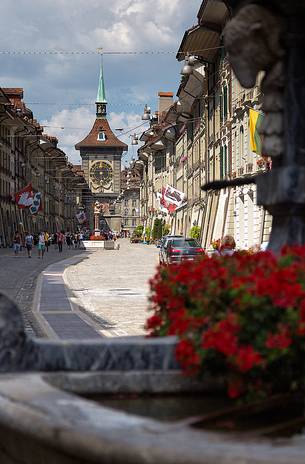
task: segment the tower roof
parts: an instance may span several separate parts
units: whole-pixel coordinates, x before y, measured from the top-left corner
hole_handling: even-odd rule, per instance
[[[106,99],[102,64],[100,68],[99,84],[96,105],[97,109],[96,114],[96,119],[88,135],[81,141],[75,145],[75,149],[78,150],[85,148],[116,148],[122,151],[128,151],[128,145],[118,139],[111,129],[107,120],[106,115],[106,106],[107,102]]]
[[[82,148],[103,148],[101,147],[110,148],[119,148],[124,151],[127,151],[128,145],[118,139],[112,131],[106,118],[102,119],[97,118],[94,123],[93,127],[87,136],[81,141],[75,145],[76,150],[80,150]],[[99,133],[103,132],[105,136],[105,140],[99,140]]]
[[[97,95],[96,103],[107,103],[105,89],[103,71],[103,65],[101,64],[100,68],[99,83]]]

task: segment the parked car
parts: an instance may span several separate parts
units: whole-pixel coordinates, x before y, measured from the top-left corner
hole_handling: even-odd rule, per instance
[[[175,238],[170,240],[169,239],[166,249],[165,258],[164,262],[168,264],[176,263],[187,260],[190,261],[195,259],[200,256],[204,255],[204,250],[196,240],[191,238]]]
[[[160,241],[159,256],[159,263],[162,264],[166,262],[166,252],[167,246],[170,240],[176,238],[185,238],[181,235],[165,235],[167,236],[163,236]]]
[[[140,243],[142,242],[142,238],[134,235],[132,235],[130,239],[130,243]]]

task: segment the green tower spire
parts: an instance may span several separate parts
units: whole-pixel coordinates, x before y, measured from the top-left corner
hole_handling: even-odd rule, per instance
[[[103,71],[103,65],[101,64],[100,68],[99,83],[96,102],[96,116],[100,118],[102,118],[106,117],[107,112],[106,111],[107,100],[106,99],[105,89]]]

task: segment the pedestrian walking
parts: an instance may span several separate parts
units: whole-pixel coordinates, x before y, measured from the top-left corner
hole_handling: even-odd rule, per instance
[[[38,245],[39,237],[37,233],[35,233],[34,235],[33,233],[34,244],[35,246]]]
[[[64,232],[63,231],[56,233],[57,239],[58,248],[59,252],[62,252],[63,250]]]
[[[58,233],[54,232],[52,235],[51,242],[55,249],[58,249],[58,245],[57,241],[58,237]]]
[[[28,258],[31,258],[32,253],[32,249],[34,240],[33,236],[28,232],[26,232],[25,239],[25,245],[27,250]]]
[[[21,247],[21,236],[19,232],[17,231],[16,230],[13,240],[13,247],[15,256],[17,256],[20,251]]]
[[[43,259],[44,254],[45,250],[45,233],[42,231],[41,231],[38,238],[38,258],[41,259],[39,258]]]
[[[72,240],[71,236],[69,232],[67,232],[66,237],[66,243],[69,250],[71,249],[72,241]]]
[[[50,237],[47,231],[45,231],[45,245],[47,253],[50,245]]]

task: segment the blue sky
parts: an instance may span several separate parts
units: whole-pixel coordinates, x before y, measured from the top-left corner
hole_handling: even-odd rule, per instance
[[[176,61],[175,55],[183,36],[184,31],[196,23],[196,15],[201,3],[199,0],[15,0],[0,0],[1,50],[42,50],[93,51],[102,46],[105,51],[170,51],[175,53],[163,55],[104,55],[104,68],[108,106],[108,117],[112,128],[131,128],[141,123],[141,116],[145,102],[156,110],[158,91],[176,91],[179,85],[181,64]],[[11,55],[0,55],[0,87],[24,87],[24,100],[32,110],[38,120],[48,127],[45,131],[58,137],[60,147],[66,151],[71,161],[78,162],[80,157],[73,146],[88,133],[94,120],[100,58],[97,54],[81,55]],[[126,135],[123,139],[128,143],[131,139]],[[126,158],[132,156],[131,149]]]

